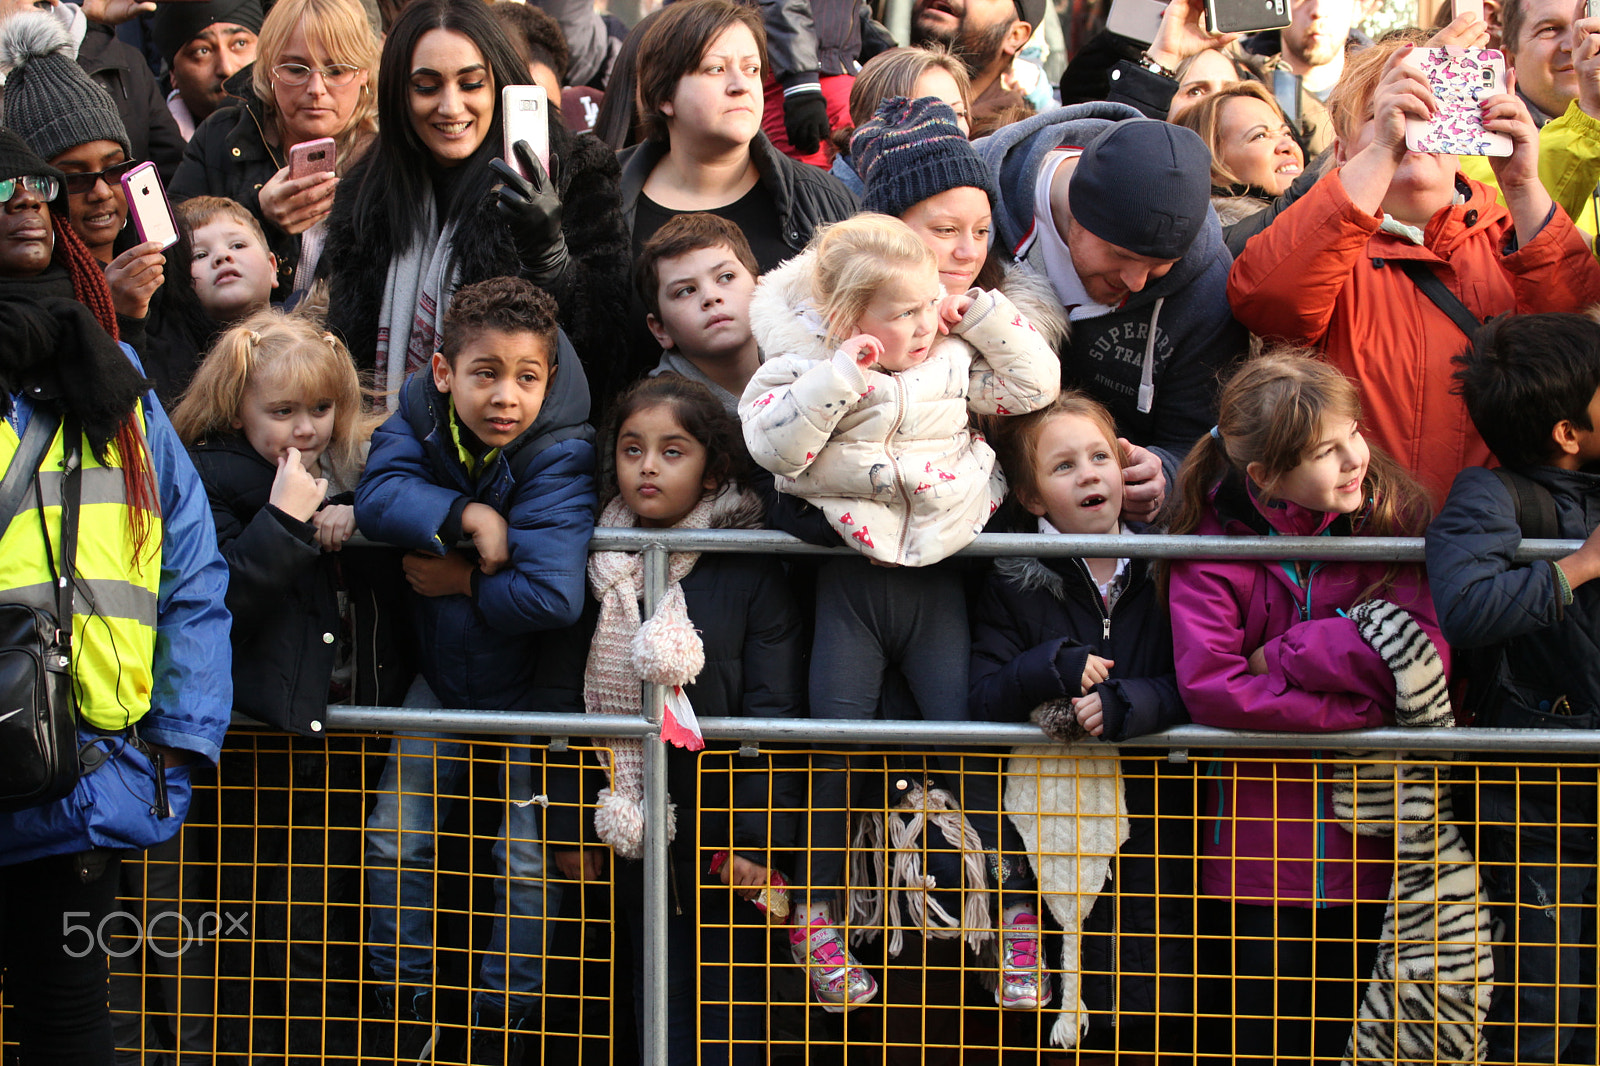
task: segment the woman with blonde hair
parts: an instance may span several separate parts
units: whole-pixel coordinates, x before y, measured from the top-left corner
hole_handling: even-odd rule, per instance
[[[1212,154],[1212,202],[1225,229],[1267,207],[1286,192],[1305,168],[1305,154],[1279,104],[1266,87],[1254,81],[1236,81],[1225,85],[1183,111],[1173,122],[1197,132]]]
[[[260,220],[279,266],[278,298],[308,289],[321,251],[323,223],[331,209],[339,175],[362,157],[377,135],[377,99],[373,88],[379,64],[379,43],[358,0],[278,0],[261,27],[256,63],[227,84],[237,101],[213,113],[195,132],[169,190],[175,201],[199,195],[226,196],[242,204]],[[335,149],[312,174],[290,177],[290,155],[294,145],[332,137]]]

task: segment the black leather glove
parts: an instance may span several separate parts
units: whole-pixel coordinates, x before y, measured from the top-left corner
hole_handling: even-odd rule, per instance
[[[785,129],[790,144],[796,152],[806,155],[816,152],[822,141],[829,137],[831,130],[826,100],[819,87],[814,91],[804,91],[785,95],[783,104]]]
[[[570,255],[561,227],[562,205],[558,192],[560,169],[559,159],[551,153],[551,174],[545,174],[526,141],[519,141],[513,147],[523,168],[534,177],[527,179],[498,157],[489,164],[502,181],[497,194],[497,210],[507,223],[517,247],[525,279],[542,288],[547,288],[564,274],[570,265]]]

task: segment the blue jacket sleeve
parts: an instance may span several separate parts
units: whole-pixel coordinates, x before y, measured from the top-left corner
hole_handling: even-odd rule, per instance
[[[159,403],[151,392],[144,400],[147,439],[159,493],[162,512],[161,569],[150,715],[140,723],[140,734],[148,741],[201,755],[215,764],[230,720],[232,697],[229,613],[225,605],[229,574],[218,549],[207,492]]]
[[[1426,534],[1426,562],[1429,582],[1444,638],[1455,648],[1485,647],[1556,624],[1564,614],[1561,591],[1551,562],[1517,565],[1512,560],[1523,536],[1509,491],[1492,471],[1474,467],[1459,472],[1444,505]]]
[[[596,506],[594,447],[587,441],[569,440],[548,447],[532,461],[519,482],[507,517],[510,558],[508,565],[494,575],[474,575],[475,603],[487,621],[507,633],[530,632],[572,625],[580,616],[586,596],[587,545],[593,534]]]
[[[439,484],[422,442],[415,436],[402,411],[394,413],[374,433],[365,471],[356,491],[356,526],[370,539],[403,548],[431,552],[442,557],[452,546],[440,535],[459,502],[465,498],[462,492]]]

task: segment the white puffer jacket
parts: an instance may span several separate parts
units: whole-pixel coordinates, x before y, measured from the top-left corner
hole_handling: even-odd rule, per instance
[[[817,505],[846,542],[875,560],[911,566],[934,564],[969,544],[1005,496],[1005,482],[989,446],[969,429],[968,411],[986,415],[1021,414],[1047,406],[1059,393],[1060,367],[1051,345],[1002,293],[972,290],[973,304],[951,334],[938,340],[923,363],[903,372],[863,371],[827,344],[826,326],[812,298],[813,253],[807,252],[763,276],[751,301],[751,327],[766,359],[743,393],[739,410],[747,443],[755,460],[776,475],[777,489]]]

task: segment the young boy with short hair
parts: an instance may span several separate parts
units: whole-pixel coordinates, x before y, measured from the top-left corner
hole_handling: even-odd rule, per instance
[[[182,202],[175,208],[182,231],[189,237],[191,252],[190,272],[197,297],[208,315],[226,325],[270,308],[272,291],[277,287],[277,261],[270,249],[258,219],[233,199],[201,195]]]
[[[759,365],[760,353],[750,328],[749,303],[760,270],[744,233],[725,219],[702,211],[675,215],[643,245],[635,265],[635,284],[648,311],[647,326],[665,352],[651,376],[670,371],[708,386],[729,411],[735,413],[744,388]]]
[[[585,603],[587,548],[596,517],[595,460],[586,377],[570,345],[558,332],[556,302],[524,280],[500,277],[463,287],[454,295],[430,369],[408,377],[396,412],[377,430],[356,498],[357,526],[375,540],[411,549],[403,568],[416,597],[414,608],[422,677],[405,700],[408,706],[581,712],[582,658],[553,652],[559,632],[575,623]],[[379,997],[416,1042],[432,1036],[434,834],[449,812],[451,792],[467,765],[467,735],[395,740],[367,826],[366,875],[369,888],[369,959],[381,985]],[[495,879],[495,925],[473,1000],[474,1041],[500,1050],[536,1015],[544,957],[544,913],[559,909],[560,889],[544,882],[537,806],[512,802],[496,849],[506,866]],[[506,799],[524,802],[536,792],[526,751],[511,748],[504,781]]]
[[[1579,730],[1600,729],[1600,521],[1600,323],[1581,315],[1551,313],[1497,318],[1478,331],[1472,351],[1455,359],[1455,378],[1473,424],[1506,472],[1470,467],[1457,475],[1441,513],[1427,532],[1427,570],[1443,633],[1455,649],[1483,648],[1486,670],[1469,699],[1479,726]],[[1483,769],[1478,792],[1479,856],[1482,878],[1506,932],[1489,1019],[1487,1061],[1553,1064],[1583,1025],[1593,1037],[1597,807],[1594,762],[1558,767],[1529,766],[1527,756],[1509,755]],[[1584,540],[1580,549],[1558,560],[1517,565],[1512,556],[1523,538]]]

